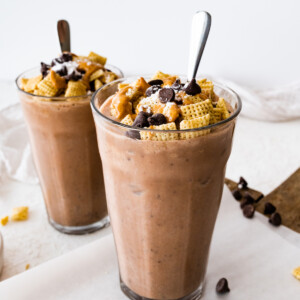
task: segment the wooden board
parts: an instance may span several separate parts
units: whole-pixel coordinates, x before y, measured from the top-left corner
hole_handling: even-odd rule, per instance
[[[273,191],[264,197],[259,200],[255,205],[257,211],[263,214],[264,206],[265,202],[270,202],[276,207],[282,218],[282,224],[299,233],[300,233],[300,167],[288,178],[279,186]],[[237,183],[229,179],[225,179],[225,182],[231,191],[237,188]],[[249,188],[244,191],[248,191],[255,200],[262,194],[258,191]]]

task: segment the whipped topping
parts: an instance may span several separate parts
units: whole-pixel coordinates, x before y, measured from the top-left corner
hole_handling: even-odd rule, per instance
[[[52,67],[53,72],[54,71],[57,72],[61,70],[65,67],[66,67],[67,71],[67,75],[69,75],[76,71],[78,66],[78,63],[75,61],[67,61],[69,62],[57,63]]]

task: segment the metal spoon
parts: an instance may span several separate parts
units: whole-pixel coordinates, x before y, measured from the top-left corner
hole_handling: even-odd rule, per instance
[[[187,78],[189,82],[196,77],[201,58],[204,50],[209,33],[211,25],[211,16],[208,12],[204,11],[198,11],[194,16],[192,21],[192,25],[190,45],[189,61],[188,70],[188,74]]]
[[[57,23],[57,28],[58,34],[61,50],[62,52],[66,51],[69,52],[71,51],[70,32],[70,28],[69,23],[65,20],[59,20]]]

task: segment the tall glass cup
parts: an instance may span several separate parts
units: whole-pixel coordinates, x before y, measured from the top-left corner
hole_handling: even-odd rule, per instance
[[[97,134],[99,149],[103,166],[107,202],[117,251],[121,284],[121,289],[131,299],[200,299],[202,290],[211,240],[223,190],[224,179],[226,164],[230,154],[236,119],[241,109],[241,102],[237,94],[230,89],[219,84],[215,84],[215,93],[228,101],[232,108],[232,113],[229,118],[216,124],[197,129],[166,131],[147,129],[135,129],[111,120],[104,112],[109,111],[108,98],[117,91],[118,83],[134,81],[138,78],[129,78],[115,81],[97,91],[92,98],[92,105]],[[142,131],[160,134],[165,133],[183,134],[190,133],[200,135],[195,138],[189,139],[158,141],[136,139]]]
[[[107,210],[101,162],[98,150],[95,127],[90,106],[91,95],[71,97],[46,97],[30,94],[20,89],[20,82],[22,77],[29,78],[40,74],[39,68],[35,68],[20,75],[16,80],[19,95],[29,135],[34,160],[39,178],[47,210],[49,222],[56,229],[64,233],[75,234],[89,233],[104,227],[108,224]],[[121,77],[121,71],[111,65],[107,67]]]

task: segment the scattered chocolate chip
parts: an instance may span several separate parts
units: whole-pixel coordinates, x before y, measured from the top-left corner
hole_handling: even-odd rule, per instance
[[[72,54],[71,54],[67,52],[66,52],[62,54],[59,59],[63,62],[73,61],[72,60]]]
[[[135,139],[140,139],[140,135],[139,131],[131,130],[127,131],[126,131],[125,135],[130,138]]]
[[[264,212],[262,213],[267,214],[272,214],[276,211],[276,207],[272,204],[270,202],[266,202],[264,206]]]
[[[44,64],[46,63],[41,62],[41,66],[40,71],[43,77],[43,78],[47,76],[50,68],[50,65]]]
[[[238,201],[242,199],[242,195],[240,191],[237,189],[236,189],[232,191],[232,194],[235,199],[238,200]]]
[[[59,70],[55,72],[61,76],[66,76],[67,74],[67,68],[68,67],[64,66]]]
[[[241,176],[238,184],[238,187],[243,189],[247,188],[248,184],[246,180],[242,177]]]
[[[195,79],[193,79],[184,87],[184,92],[185,90],[186,94],[194,96],[192,95],[195,95],[201,93],[201,88],[197,83]]]
[[[141,111],[137,116],[134,121],[132,127],[142,128],[145,127],[149,127],[149,126],[148,118],[153,114],[149,113],[146,113],[148,112]]]
[[[226,278],[221,278],[218,282],[216,286],[216,292],[220,294],[224,294],[225,293],[230,292],[230,290],[228,286],[228,282]]]
[[[246,205],[253,204],[254,200],[253,202],[253,197],[251,201],[251,198],[244,198],[241,202],[240,206],[242,207],[240,208],[244,208]]]
[[[81,79],[82,78],[82,74],[76,70],[74,71],[70,74],[65,76],[65,78],[68,82],[70,80],[74,81],[77,81]]]
[[[245,205],[243,208],[243,215],[247,218],[252,218],[254,216],[255,210],[254,206],[251,204],[247,204],[249,205]]]
[[[176,79],[176,81],[172,84],[171,88],[177,91],[181,90],[182,89],[182,85],[180,79]]]
[[[175,93],[173,89],[169,88],[162,88],[159,92],[159,99],[161,103],[165,103],[173,101],[175,98]]]
[[[269,220],[270,223],[275,226],[280,226],[282,221],[281,216],[279,213],[276,212],[272,214]]]
[[[159,113],[155,113],[157,114],[154,114],[147,119],[150,125],[161,125],[167,123],[167,119],[166,118],[163,114]]]
[[[163,81],[159,79],[153,79],[155,80],[151,80],[147,83],[152,86],[156,85],[160,85],[159,86],[163,84]]]
[[[162,88],[158,85],[154,85],[150,87],[146,90],[146,96],[149,97],[153,94],[157,92],[157,91],[161,89]]]

